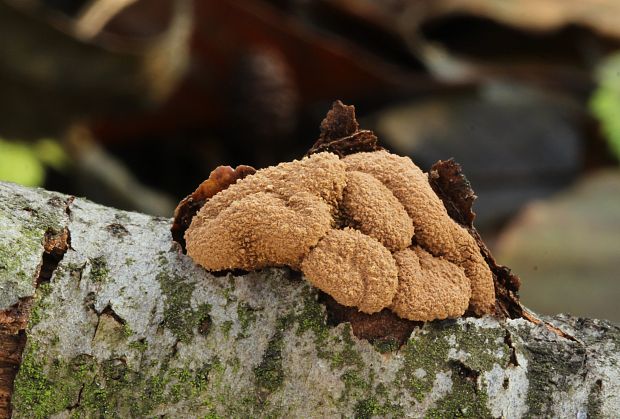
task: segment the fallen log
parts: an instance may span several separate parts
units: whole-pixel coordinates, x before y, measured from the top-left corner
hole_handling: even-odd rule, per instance
[[[393,340],[362,340],[353,335],[350,323],[335,321],[318,292],[290,269],[271,269],[243,274],[212,275],[194,264],[171,238],[169,219],[121,211],[57,193],[0,182],[0,417],[306,417],[580,417],[614,417],[620,409],[620,328],[608,322],[560,315],[544,319],[558,330],[523,318],[468,317],[417,325],[403,344]]]

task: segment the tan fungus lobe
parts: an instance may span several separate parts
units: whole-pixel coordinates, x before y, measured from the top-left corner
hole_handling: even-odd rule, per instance
[[[195,261],[210,270],[237,269],[259,269],[263,267],[288,265],[296,268],[304,256],[332,226],[332,208],[341,198],[345,180],[344,164],[334,154],[320,153],[303,159],[260,170],[255,174],[244,178],[210,199],[197,214],[185,234],[188,255]]]
[[[311,284],[331,295],[339,303],[346,306],[356,306],[361,311],[368,313],[375,313],[390,305],[398,286],[398,274],[396,264],[390,252],[375,239],[351,228],[346,228],[342,230],[332,230],[310,252],[301,265],[302,271]]]
[[[234,201],[214,218],[205,220],[198,228],[189,228],[187,238],[187,250],[192,259],[207,269],[217,271],[227,269],[237,269],[254,270],[272,266],[289,266],[298,270],[302,259],[332,227],[331,209],[323,200],[306,192],[300,192],[285,199],[273,193],[259,192],[247,196],[238,201]]]
[[[484,260],[474,239],[466,230],[451,219],[441,201],[429,185],[427,177],[409,158],[391,154],[386,151],[378,151],[352,154],[343,158],[348,171],[359,171],[370,174],[383,183],[403,205],[411,218],[415,229],[415,241],[435,256],[443,256],[449,261],[463,268],[470,281],[472,293],[469,308],[478,315],[490,313],[494,310],[495,296],[492,273]]]
[[[369,174],[356,171],[348,171],[346,179],[346,183],[341,204],[341,211],[352,221],[350,226],[376,239],[392,252],[404,249],[410,246],[414,231],[413,224],[404,207],[386,186]]]
[[[307,192],[322,199],[334,209],[340,200],[345,183],[345,166],[335,154],[323,152],[315,154],[300,160],[296,160],[261,169],[253,175],[246,177],[234,184],[224,191],[213,196],[199,212],[192,222],[198,225],[206,219],[213,218],[233,202],[260,191],[273,193],[284,198],[299,192]]]
[[[398,289],[390,307],[399,317],[417,321],[426,321],[457,317],[463,315],[468,306],[471,294],[470,283],[462,268],[440,257],[435,257],[418,246],[397,252],[393,254],[398,268]]]
[[[174,213],[173,224],[171,228],[173,239],[184,247],[185,246],[184,233],[190,225],[193,218],[206,201],[221,191],[226,189],[232,184],[243,178],[256,172],[255,168],[245,165],[239,165],[234,169],[229,166],[219,166],[211,172],[208,178],[200,184],[196,190],[182,200],[175,209]]]

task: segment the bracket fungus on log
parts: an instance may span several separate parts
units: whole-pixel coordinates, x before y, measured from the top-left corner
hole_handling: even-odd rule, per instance
[[[378,145],[376,136],[370,131],[359,129],[353,106],[346,106],[337,100],[321,124],[321,136],[304,158],[256,171],[252,169],[216,169],[205,183],[178,206],[175,219],[175,236],[193,260],[210,271],[242,269],[255,270],[273,266],[285,266],[301,271],[310,283],[329,295],[340,305],[354,308],[369,315],[389,310],[401,318],[412,321],[427,321],[463,316],[510,312],[505,306],[518,302],[516,295],[518,285],[498,293],[498,271],[510,275],[508,270],[495,264],[472,224],[471,203],[474,197],[458,166],[436,166],[429,177],[408,158],[391,154]],[[448,191],[439,171],[450,169],[461,195]],[[505,297],[497,309],[495,297],[499,295]],[[226,179],[220,182],[222,170],[226,170]]]

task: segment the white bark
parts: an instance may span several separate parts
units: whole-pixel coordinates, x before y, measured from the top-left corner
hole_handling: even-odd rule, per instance
[[[7,318],[10,308],[33,297],[26,334],[26,344],[12,393],[13,417],[47,417],[387,417],[616,417],[620,409],[620,329],[609,322],[560,316],[548,320],[574,339],[565,338],[525,319],[464,318],[453,321],[432,322],[414,330],[408,342],[397,351],[354,338],[348,324],[328,325],[314,289],[285,269],[270,269],[241,276],[213,276],[194,264],[170,239],[170,220],[116,210],[54,193],[0,183],[0,309]],[[50,262],[43,257],[45,232],[52,235],[66,228],[70,233],[70,246],[49,279],[38,270]]]

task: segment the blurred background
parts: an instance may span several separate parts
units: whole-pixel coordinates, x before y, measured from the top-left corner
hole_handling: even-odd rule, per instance
[[[385,147],[411,158],[426,171],[437,160],[453,157],[461,163],[479,198],[475,203],[476,223],[500,263],[510,266],[522,279],[522,300],[539,314],[563,312],[620,321],[620,51],[620,2],[616,0],[185,0],[0,0],[0,179],[78,195],[106,205],[170,217],[177,202],[192,191],[218,165],[250,164],[258,168],[302,156],[317,138],[320,121],[336,98],[355,105],[362,127],[375,131]]]

